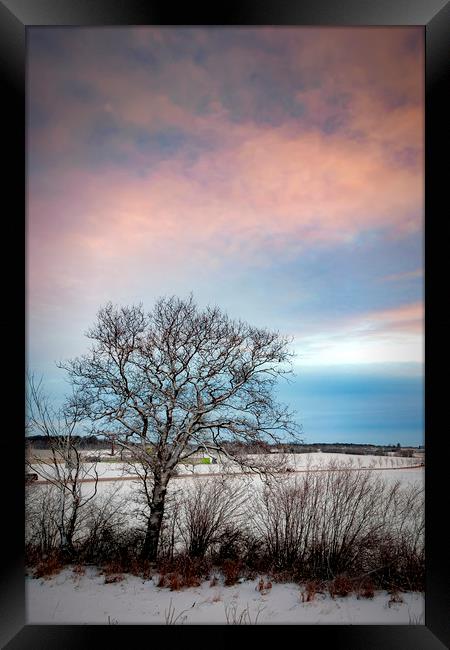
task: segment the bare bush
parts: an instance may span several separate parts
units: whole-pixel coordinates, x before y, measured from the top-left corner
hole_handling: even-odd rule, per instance
[[[395,590],[424,590],[424,519],[423,488],[387,483],[374,472],[351,464],[345,466],[332,464],[317,471],[311,469],[295,478],[290,475],[267,478],[261,483],[235,476],[195,479],[167,495],[157,564],[142,559],[141,551],[147,529],[146,520],[150,513],[145,495],[124,499],[118,489],[92,501],[79,512],[72,561],[95,563],[119,574],[129,572],[148,577],[156,572],[160,574],[159,586],[175,590],[198,585],[212,576],[222,574],[225,585],[233,585],[241,579],[254,579],[262,575],[268,576],[260,588],[266,591],[271,581],[310,583],[303,596],[304,601],[313,599],[318,586],[337,596],[354,591],[360,598],[372,598],[376,588]],[[42,565],[39,570],[43,574],[52,572],[60,561],[59,492],[54,485],[28,487],[27,512],[27,553],[30,566]],[[253,489],[254,497],[249,499],[249,486]]]
[[[39,489],[32,487],[28,487],[26,494],[26,519],[25,540],[28,549],[36,551],[42,556],[55,550],[60,546],[59,509],[60,503],[53,486],[46,485]]]
[[[381,585],[394,589],[399,588],[405,588],[413,590],[423,590],[425,577],[424,516],[424,489],[413,485],[403,489],[397,484],[391,489],[389,501],[386,505],[386,519],[383,533],[379,538],[373,560],[379,566],[374,577]]]
[[[232,534],[230,527],[238,522],[242,514],[242,507],[247,497],[246,485],[241,481],[231,480],[226,477],[219,477],[213,479],[199,480],[187,491],[181,504],[180,531],[185,544],[187,553],[192,557],[203,558],[212,545],[220,543],[225,537],[229,542]]]
[[[224,577],[224,582],[225,586],[231,586],[237,583],[241,575],[242,569],[242,563],[238,560],[225,559],[222,564],[222,570]]]
[[[290,570],[292,578],[299,580],[312,579],[333,579],[341,574],[358,575],[374,572],[374,578],[385,584],[394,571],[403,573],[396,577],[404,583],[404,577],[409,574],[412,584],[418,585],[423,549],[423,501],[417,488],[400,489],[400,484],[389,486],[380,478],[375,478],[373,472],[348,464],[344,467],[331,464],[323,472],[308,471],[302,479],[270,481],[262,492],[256,496],[253,506],[253,526],[264,543],[264,553],[275,571]]]
[[[349,463],[344,468],[331,464],[324,473],[314,476],[314,489],[320,496],[314,515],[314,526],[307,560],[312,574],[325,578],[332,578],[341,573],[356,569],[357,564],[363,565],[364,559],[374,542],[374,537],[379,525],[379,515],[383,507],[383,496],[387,486],[381,479],[375,479],[371,471],[356,469]]]
[[[50,507],[54,513],[53,501],[58,498],[59,504],[57,509],[58,515],[55,521],[60,539],[60,548],[63,554],[69,557],[73,556],[75,539],[79,528],[81,512],[97,493],[98,476],[95,463],[91,464],[84,462],[80,448],[79,436],[75,434],[80,428],[83,420],[76,394],[73,394],[71,401],[58,410],[53,409],[48,398],[43,391],[41,381],[36,381],[32,375],[28,379],[27,402],[27,431],[38,433],[45,436],[50,452],[48,460],[36,457],[30,449],[26,459],[26,466],[54,488]],[[87,478],[94,482],[90,494],[82,489],[82,481]],[[49,498],[46,504],[50,504]]]
[[[319,493],[314,491],[309,475],[307,479],[291,481],[287,480],[268,482],[261,496],[254,503],[254,509],[253,524],[258,534],[263,538],[267,555],[276,570],[281,570],[294,565],[303,559],[308,548],[308,542],[313,532],[314,520],[319,499]]]
[[[63,563],[61,553],[59,550],[51,551],[51,552],[40,557],[34,568],[34,574],[33,574],[35,578],[49,578],[57,574],[61,571],[63,567]]]
[[[78,545],[78,555],[84,562],[105,564],[105,562],[116,561],[120,558],[122,562],[122,566],[139,553],[139,547],[142,542],[142,536],[134,529],[129,527],[125,518],[128,505],[127,500],[122,496],[120,488],[113,488],[100,499],[89,504],[80,523],[82,527],[82,536]]]

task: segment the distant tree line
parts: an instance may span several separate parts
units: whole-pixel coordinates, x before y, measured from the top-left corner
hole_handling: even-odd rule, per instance
[[[105,448],[105,446],[109,446],[110,443],[105,441],[94,435],[88,436],[73,435],[72,438],[73,442],[81,449],[96,449]],[[30,446],[34,449],[50,449],[58,437],[54,436],[51,440],[47,435],[33,435],[31,436],[27,436],[26,441],[26,446]],[[60,436],[62,442],[64,440],[64,436]]]
[[[425,448],[420,445],[416,447],[410,446],[401,448],[397,445],[377,445],[365,443],[293,443],[289,442],[285,443],[271,444],[263,442],[230,442],[223,443],[225,450],[230,453],[246,453],[251,454],[266,453],[272,451],[278,451],[282,453],[313,453],[320,450],[329,453],[336,453],[366,455],[384,455],[389,452],[395,452],[403,456],[408,456],[413,450]],[[93,435],[73,436],[74,441],[78,444],[80,448],[88,450],[110,448],[112,440]],[[47,436],[42,435],[27,436],[26,443],[36,449],[49,449],[52,443]]]

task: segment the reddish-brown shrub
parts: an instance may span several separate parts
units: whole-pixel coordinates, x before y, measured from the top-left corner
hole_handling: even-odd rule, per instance
[[[361,598],[370,599],[374,598],[375,593],[375,589],[372,581],[370,580],[365,580],[359,585],[358,594],[358,598]]]
[[[115,559],[107,563],[102,566],[102,573],[106,575],[119,574],[127,572],[128,568],[127,564],[123,562],[119,559]]]
[[[157,584],[157,587],[162,588],[166,587],[168,583],[168,580],[166,574],[162,573],[159,576]]]
[[[272,582],[269,580],[265,580],[261,577],[256,587],[256,590],[263,594],[267,593],[272,587]]]
[[[144,560],[132,559],[129,563],[128,568],[128,572],[136,576],[141,577],[145,580],[151,579],[152,575],[152,567],[150,561]]]
[[[40,549],[36,546],[27,543],[25,550],[25,560],[26,566],[30,567],[34,567],[39,564],[42,560],[42,553]]]
[[[329,592],[332,598],[337,597],[335,596],[345,597],[353,591],[354,587],[353,583],[347,576],[343,575],[337,575],[334,580],[329,583]]]
[[[80,564],[76,564],[72,569],[73,573],[77,575],[84,575],[86,570],[86,567]]]
[[[107,584],[115,583],[120,582],[124,580],[124,576],[122,575],[115,575],[109,574],[104,576],[104,583]]]
[[[273,569],[270,574],[272,580],[277,583],[284,583],[295,582],[295,576],[292,570],[273,571]],[[301,582],[303,581],[298,581]]]
[[[61,557],[59,553],[53,553],[48,555],[44,555],[37,563],[34,569],[34,577],[37,578],[43,577],[44,578],[48,578],[54,575],[59,573],[63,567],[63,563]]]
[[[227,559],[223,561],[222,569],[225,580],[225,586],[235,585],[240,575],[240,568],[241,570],[240,562],[236,560]]]
[[[201,559],[193,559],[186,555],[183,555],[171,560],[165,559],[159,563],[159,578],[158,587],[170,587],[171,590],[176,590],[187,587],[196,587],[200,586],[203,580],[209,579],[210,575],[209,563],[205,560]]]
[[[183,581],[181,575],[177,573],[172,573],[167,576],[169,586],[171,591],[177,591],[181,589],[184,585],[183,586]]]
[[[301,598],[302,602],[311,602],[315,600],[316,594],[322,589],[321,583],[315,580],[311,580],[306,583],[305,588],[303,592],[301,592]]]
[[[395,589],[390,592],[390,598],[388,602],[388,606],[391,607],[393,604],[402,603],[404,602],[402,597],[398,590]]]

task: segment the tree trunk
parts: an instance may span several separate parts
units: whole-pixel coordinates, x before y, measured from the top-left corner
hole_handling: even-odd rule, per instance
[[[73,557],[75,549],[74,548],[73,539],[75,532],[78,517],[79,501],[77,498],[72,505],[72,511],[70,519],[67,527],[65,533],[65,544],[63,548],[63,553],[69,557]]]
[[[142,559],[153,561],[157,560],[157,553],[164,512],[165,500],[168,480],[168,476],[163,476],[159,477],[155,477],[155,482],[152,495],[152,502],[150,508],[150,512],[145,539],[141,554]]]

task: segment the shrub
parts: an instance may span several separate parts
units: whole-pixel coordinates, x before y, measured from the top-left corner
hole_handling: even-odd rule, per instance
[[[335,598],[336,596],[345,597],[353,591],[354,587],[352,581],[345,575],[338,575],[334,580],[329,583],[329,592],[332,598]]]
[[[423,491],[417,488],[401,488],[400,483],[389,486],[381,477],[374,477],[373,473],[347,462],[346,466],[331,464],[321,473],[307,472],[301,479],[269,480],[262,492],[256,494],[252,503],[252,525],[263,545],[258,551],[257,569],[264,571],[269,566],[277,577],[285,574],[298,583],[308,580],[334,580],[335,576],[345,575],[354,578],[371,572],[377,585],[385,588],[394,584],[410,589],[424,590],[423,518]]]
[[[246,493],[241,484],[229,480],[225,477],[198,481],[186,494],[181,504],[180,533],[185,543],[186,551],[192,558],[203,558],[212,545],[229,542],[230,548],[236,541],[233,537],[233,525],[239,518],[241,507],[246,497]]]
[[[124,579],[123,575],[105,575],[104,582],[106,584],[108,584],[120,582],[124,580]]]
[[[301,598],[302,602],[310,602],[314,601],[317,593],[321,592],[323,587],[321,582],[314,580],[306,582],[304,590],[301,593]]]
[[[390,592],[390,598],[388,602],[388,606],[390,607],[394,604],[399,604],[404,602],[402,597],[398,590],[395,589]]]
[[[237,560],[226,559],[223,563],[222,568],[225,580],[224,583],[226,586],[230,586],[236,584],[240,576],[241,567],[241,563]]]
[[[373,582],[369,579],[364,579],[359,585],[357,592],[357,597],[367,599],[373,599],[375,594],[375,590]]]
[[[167,586],[168,584],[168,579],[166,575],[167,574],[161,573],[159,576],[157,584],[158,589],[159,588],[163,588]]]
[[[77,575],[80,576],[85,575],[86,569],[86,567],[80,564],[76,564],[72,569],[72,572]]]
[[[48,578],[60,572],[64,566],[62,560],[62,556],[58,551],[54,551],[54,552],[44,555],[37,563],[34,569],[34,574],[33,574],[35,578]]]
[[[38,490],[31,488],[27,490],[26,497],[26,543],[30,552],[32,547],[41,557],[53,553],[60,547],[61,539],[58,522],[60,518],[60,501],[53,486],[49,485],[44,485]]]
[[[256,587],[256,590],[263,594],[267,593],[272,587],[272,583],[269,579],[265,580],[261,577]]]
[[[152,575],[152,568],[151,563],[147,560],[143,560],[139,558],[132,558],[129,563],[128,570],[131,574],[142,578],[145,580],[151,579]]]
[[[180,574],[176,573],[172,573],[167,576],[168,584],[169,587],[171,591],[175,591],[181,589],[183,585],[183,582]]]
[[[182,588],[195,587],[200,586],[202,581],[209,578],[210,572],[210,564],[205,560],[195,560],[184,554],[179,556],[172,560],[164,560],[159,563],[159,578],[158,587],[170,587],[171,590],[177,590]]]
[[[102,565],[105,576],[129,573],[149,579],[158,567],[159,586],[176,589],[200,584],[202,580],[211,579],[211,586],[217,585],[217,576],[211,577],[211,569],[222,573],[226,585],[234,585],[241,576],[251,580],[266,574],[272,581],[310,584],[310,599],[317,584],[328,584],[333,597],[354,591],[362,598],[372,598],[376,589],[424,590],[425,567],[423,490],[415,487],[401,488],[399,483],[391,486],[356,467],[338,467],[330,465],[327,472],[306,473],[300,478],[267,477],[260,490],[254,490],[251,500],[244,479],[234,478],[201,479],[185,492],[178,491],[168,496],[157,566],[140,559],[145,529],[130,529],[124,516],[126,503],[114,492],[106,500],[91,502],[82,509],[70,563],[75,565],[74,572],[81,574],[84,564]],[[44,486],[39,492],[31,492],[26,503],[29,517],[25,550],[27,566],[35,568],[34,575],[51,575],[68,561],[59,550],[61,538],[58,528],[60,516],[55,492]],[[145,504],[139,503],[138,522],[145,524]],[[269,589],[264,580],[260,591]],[[175,554],[184,545],[184,552]]]
[[[115,559],[105,564],[102,568],[102,573],[107,576],[124,573],[128,567],[121,562],[120,559]]]

